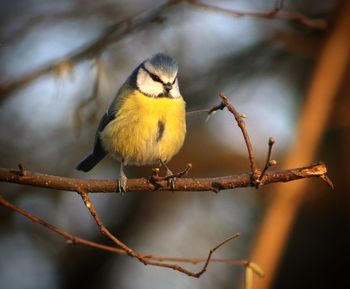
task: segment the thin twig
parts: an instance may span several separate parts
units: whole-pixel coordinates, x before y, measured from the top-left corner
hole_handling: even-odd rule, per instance
[[[192,164],[189,163],[184,170],[181,171],[177,173],[174,173],[174,174],[162,177],[163,176],[159,176],[159,168],[157,168],[153,169],[153,173],[151,177],[151,182],[153,181],[157,182],[171,179],[172,178],[181,178],[186,175],[188,174],[188,173],[192,168]]]
[[[99,217],[96,210],[91,201],[88,195],[88,193],[83,190],[77,190],[77,193],[79,193],[85,205],[94,219],[100,231],[109,238],[129,255],[133,257],[140,258],[141,258],[140,254],[139,254],[130,248],[125,244],[117,238],[104,226]]]
[[[238,233],[235,234],[227,238],[212,249],[210,250],[206,261],[202,269],[197,273],[195,277],[199,277],[206,271],[210,261],[213,253],[218,249],[227,243],[236,238],[240,236],[240,234]]]
[[[6,200],[0,195],[0,204],[5,207],[10,209],[20,214],[34,222],[48,229],[65,238],[67,242],[73,245],[82,245],[95,248],[100,250],[112,252],[121,255],[127,255],[127,252],[122,249],[119,249],[111,246],[105,245],[74,236],[66,231],[48,223],[47,222],[23,209],[19,208]],[[147,254],[142,255],[143,258],[162,262],[166,261],[195,264],[207,262],[207,258],[192,258],[170,257]],[[230,265],[242,265],[246,266],[250,263],[248,260],[211,258],[211,262],[216,263],[220,263]]]
[[[209,116],[211,114],[218,110],[223,110],[226,106],[225,104],[221,102],[221,103],[210,108],[194,110],[186,112],[187,115],[189,115],[197,113],[204,113],[202,112],[208,113]]]
[[[266,160],[264,168],[259,175],[259,170],[256,169],[255,160],[252,148],[247,130],[246,130],[244,121],[241,119],[247,116],[236,111],[234,107],[229,103],[227,98],[223,93],[218,94],[222,99],[221,103],[210,108],[202,109],[195,110],[187,112],[187,116],[196,113],[207,113],[209,117],[210,115],[218,110],[223,110],[226,106],[235,117],[237,123],[241,129],[245,140],[248,152],[251,168],[252,172],[255,166],[255,177],[252,173],[253,179],[252,183],[254,183],[256,188],[259,188],[265,184],[268,178],[269,177],[265,178],[268,168],[272,166],[276,165],[276,161],[271,159],[272,149],[275,142],[275,139],[271,137],[269,138],[267,160]],[[320,179],[326,183],[330,188],[334,189],[334,186],[330,178],[325,174],[320,175]],[[214,189],[213,192],[218,192],[218,189]],[[303,172],[306,170],[302,170]],[[159,171],[155,173],[157,174]]]
[[[327,28],[327,22],[323,19],[313,19],[306,16],[299,12],[287,11],[282,10],[283,6],[283,1],[276,1],[280,4],[275,6],[275,7],[268,11],[244,11],[232,9],[228,9],[224,8],[214,5],[194,0],[187,0],[188,3],[195,7],[227,14],[236,17],[254,17],[259,18],[270,19],[277,18],[292,21],[294,21],[311,29],[316,29],[323,30]]]
[[[219,95],[223,102],[227,108],[233,115],[236,121],[242,132],[246,145],[247,148],[251,171],[252,175],[252,179],[254,183],[255,183],[258,178],[258,172],[257,167],[255,162],[255,158],[249,135],[246,128],[246,125],[241,116],[233,106],[228,100],[228,99],[222,91]]]
[[[268,152],[267,157],[264,168],[261,173],[257,181],[257,188],[263,185],[263,179],[265,174],[269,167],[276,165],[277,163],[276,161],[271,159],[272,154],[272,150],[273,146],[275,143],[275,139],[271,137],[269,138],[268,147]]]
[[[147,254],[142,256],[143,259],[148,260],[148,264],[152,265],[149,260],[156,261],[157,266],[164,265],[162,262],[192,263],[190,264],[206,263],[199,272],[194,274],[192,277],[199,277],[208,269],[209,261],[212,263],[219,263],[229,265],[242,265],[246,267],[246,270],[251,269],[258,277],[263,277],[264,273],[260,267],[256,264],[247,260],[211,258],[211,256],[217,249],[240,235],[237,233],[223,241],[218,245],[211,249],[207,258],[185,258],[161,256]],[[78,245],[82,245],[122,255],[129,255],[126,251],[111,246],[105,245],[80,238],[73,235],[48,223],[36,216],[24,210],[19,208],[7,201],[0,195],[0,205],[10,209],[20,214],[34,222],[62,236],[66,239],[68,244]],[[173,264],[175,266],[169,268],[179,271],[188,275],[187,272],[182,272],[183,267]],[[172,264],[164,264],[168,266]]]
[[[70,243],[75,244],[79,244],[99,249],[113,252],[119,254],[125,255],[126,253],[124,250],[104,245],[83,239],[75,236],[63,230],[48,223],[36,216],[24,210],[19,208],[7,201],[0,195],[0,203],[1,205],[10,209],[24,216],[34,222],[41,225],[46,228],[64,237]]]
[[[161,262],[147,258],[143,257],[143,255],[132,249],[125,244],[116,237],[105,227],[101,221],[95,208],[89,198],[88,193],[82,190],[76,191],[80,194],[85,205],[94,219],[100,231],[109,238],[124,251],[130,256],[136,258],[145,265],[149,265],[161,267],[170,268],[176,270],[185,274],[192,277],[198,278],[206,271],[211,259],[213,253],[219,248],[233,239],[237,238],[241,234],[237,233],[226,239],[209,251],[208,256],[201,270],[197,272],[193,272],[177,264],[167,263]]]

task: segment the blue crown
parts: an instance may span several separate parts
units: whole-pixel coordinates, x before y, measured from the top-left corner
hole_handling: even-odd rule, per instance
[[[178,65],[176,61],[171,57],[165,54],[161,53],[158,53],[154,55],[149,59],[150,64],[157,70],[158,70],[162,73],[170,76],[176,74],[178,70]]]

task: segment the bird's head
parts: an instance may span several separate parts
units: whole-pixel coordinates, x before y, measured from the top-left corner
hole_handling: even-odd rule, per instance
[[[178,85],[177,74],[178,70],[178,66],[176,61],[172,58],[162,53],[159,53],[154,55],[150,58],[144,61],[138,68],[136,75],[136,87],[143,93],[151,97],[157,98],[157,97],[180,98],[181,96]]]

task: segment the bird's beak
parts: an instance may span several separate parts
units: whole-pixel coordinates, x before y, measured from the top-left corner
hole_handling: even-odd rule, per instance
[[[171,83],[167,83],[165,85],[164,83],[164,88],[168,93],[172,88],[172,84]]]

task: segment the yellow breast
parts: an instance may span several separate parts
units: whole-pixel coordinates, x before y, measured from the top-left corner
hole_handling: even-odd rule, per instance
[[[118,159],[124,158],[125,164],[144,165],[157,163],[160,160],[167,162],[179,151],[183,144],[186,132],[185,101],[181,98],[176,99],[168,98],[152,98],[144,95],[138,91],[134,91],[133,93],[125,97],[121,97],[118,105],[119,109],[114,120],[107,125],[100,135],[104,148],[114,157]]]

